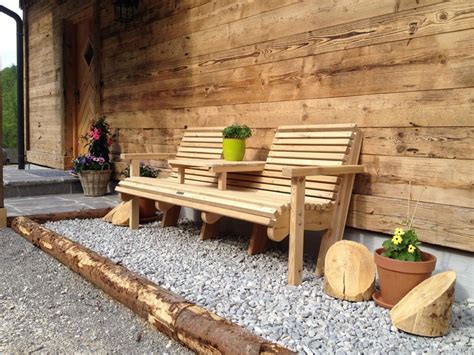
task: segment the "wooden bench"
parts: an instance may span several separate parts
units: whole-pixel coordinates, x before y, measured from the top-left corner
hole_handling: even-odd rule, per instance
[[[148,183],[155,183],[164,184],[169,181],[175,182],[182,177],[182,169],[173,169],[170,177],[168,174],[160,174],[159,178],[155,179],[147,178],[140,178],[140,162],[144,160],[168,160],[174,158],[178,160],[188,161],[197,160],[213,160],[220,159],[222,155],[222,132],[224,127],[208,127],[204,128],[196,127],[187,128],[183,135],[180,145],[176,153],[129,153],[121,154],[121,159],[131,161],[130,166],[130,178],[126,179],[129,189],[130,189],[133,183],[140,183],[145,180]],[[157,208],[163,212],[162,227],[176,226],[180,211],[180,206],[173,206],[153,198],[151,200],[157,200]],[[132,208],[130,219],[130,227],[134,229],[138,228],[138,213],[136,208]],[[119,184],[116,191],[120,192],[123,200],[128,200],[132,196],[123,192],[123,184]],[[188,178],[192,181],[194,173],[188,171]],[[201,175],[203,169],[195,169]],[[217,186],[217,180],[209,184]]]
[[[217,174],[209,169],[184,166],[170,178],[161,180],[137,177],[133,176],[121,182],[117,190],[133,199],[130,223],[131,228],[138,228],[138,197],[154,199],[165,213],[179,206],[194,208],[202,211],[203,223],[201,237],[205,238],[213,235],[213,227],[222,215],[255,223],[252,233],[251,245],[256,245],[265,240],[266,236],[275,241],[280,241],[290,235],[289,256],[289,284],[296,285],[301,283],[303,263],[303,238],[304,230],[327,230],[322,239],[316,270],[317,275],[322,275],[326,251],[333,243],[341,239],[343,235],[355,173],[364,172],[364,167],[357,164],[360,152],[362,136],[356,125],[333,125],[285,126],[278,128],[263,171],[227,173],[226,190],[217,190]]]

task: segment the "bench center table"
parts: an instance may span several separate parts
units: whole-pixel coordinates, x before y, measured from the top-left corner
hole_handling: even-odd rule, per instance
[[[179,182],[184,185],[185,177],[185,169],[188,168],[198,167],[207,169],[208,171],[217,175],[218,183],[218,189],[222,190],[226,190],[227,186],[227,174],[230,172],[243,172],[264,171],[266,161],[228,161],[221,159],[214,160],[200,159],[173,159],[168,161],[169,165],[178,169]]]

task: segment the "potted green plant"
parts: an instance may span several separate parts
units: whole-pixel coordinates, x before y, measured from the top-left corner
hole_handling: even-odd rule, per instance
[[[155,201],[149,199],[143,198],[139,198],[139,212],[141,220],[145,220],[156,217],[156,210]],[[149,165],[141,164],[140,167],[140,176],[150,178],[157,178],[159,174],[159,170]],[[122,175],[127,178],[130,176],[130,169],[131,168],[127,167],[122,171]]]
[[[234,124],[227,127],[223,130],[223,155],[225,160],[232,161],[239,161],[243,160],[245,154],[246,144],[246,139],[252,136],[252,132],[249,127],[245,125]]]
[[[79,177],[85,196],[101,196],[106,194],[111,174],[109,159],[109,148],[112,143],[111,135],[108,123],[104,116],[93,121],[87,134],[81,138],[86,141],[85,145],[88,149],[88,154],[79,156],[72,161],[73,167],[71,172]]]
[[[419,247],[421,243],[418,239],[418,235],[413,227],[414,214],[406,229],[400,228],[396,228],[394,234],[391,239],[385,240],[382,248],[377,249],[374,254],[374,259],[377,269],[380,292],[374,293],[373,298],[377,304],[385,308],[391,309],[396,304],[412,289],[421,282],[430,277],[436,265],[436,257],[429,253],[421,251]]]

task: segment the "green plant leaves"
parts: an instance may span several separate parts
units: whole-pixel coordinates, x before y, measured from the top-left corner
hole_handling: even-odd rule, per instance
[[[252,136],[252,132],[250,128],[246,125],[242,125],[234,124],[227,127],[223,130],[223,137],[225,138],[242,139],[246,139]]]
[[[382,245],[384,249],[382,256],[403,261],[422,261],[421,253],[418,247],[421,243],[418,239],[415,229],[410,229],[395,235],[401,237],[401,241],[398,245],[393,242],[395,241],[398,243],[398,238],[394,237],[390,239],[384,241]],[[413,252],[412,247],[416,247]]]

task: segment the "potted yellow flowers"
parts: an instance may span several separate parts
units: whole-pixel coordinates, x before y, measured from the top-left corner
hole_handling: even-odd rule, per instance
[[[374,256],[374,260],[377,266],[377,271],[379,278],[379,285],[381,292],[376,292],[373,297],[377,304],[383,307],[391,309],[400,300],[413,288],[420,283],[431,276],[436,264],[436,257],[419,249],[420,244],[415,230],[410,224],[407,230],[400,228],[396,228],[392,238],[384,241],[383,247],[376,250]]]

